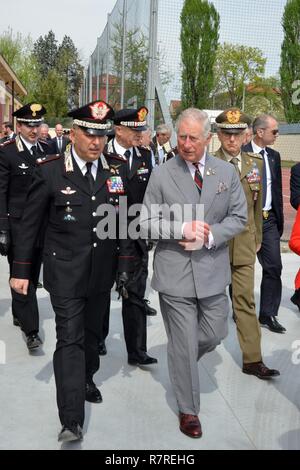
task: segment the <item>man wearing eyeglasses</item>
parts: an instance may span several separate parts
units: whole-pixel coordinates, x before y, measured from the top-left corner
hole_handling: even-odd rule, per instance
[[[264,164],[263,181],[263,205],[262,209],[263,225],[263,237],[261,249],[258,253],[258,258],[263,270],[260,297],[260,303],[259,322],[264,326],[277,333],[283,333],[287,330],[277,321],[278,312],[281,300],[282,290],[281,274],[282,270],[282,265],[280,247],[280,238],[283,232],[284,223],[283,210],[281,163],[280,153],[269,147],[274,144],[277,138],[279,133],[277,120],[271,115],[264,114],[257,117],[253,123],[253,129],[254,137],[253,141],[244,147],[244,151],[251,152],[262,155]]]

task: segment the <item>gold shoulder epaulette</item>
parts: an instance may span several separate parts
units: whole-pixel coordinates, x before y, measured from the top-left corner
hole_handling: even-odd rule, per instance
[[[248,156],[252,157],[253,158],[263,159],[262,155],[259,153],[250,152],[246,152]]]
[[[46,155],[45,157],[41,157],[36,160],[37,164],[41,165],[42,164],[50,162],[56,160],[60,159],[62,157],[58,154],[54,154],[56,155]]]

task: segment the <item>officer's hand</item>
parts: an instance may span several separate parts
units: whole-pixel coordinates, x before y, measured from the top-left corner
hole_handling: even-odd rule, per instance
[[[11,278],[10,281],[10,287],[18,293],[26,296],[28,291],[29,281],[28,279],[21,279]]]
[[[261,249],[261,244],[257,244],[256,247],[256,253],[258,253]]]
[[[121,272],[123,273],[118,273],[116,281],[116,289],[119,294],[119,300],[121,296],[124,300],[129,298],[129,295],[126,287],[129,281],[129,276],[127,272]]]
[[[10,246],[10,232],[7,230],[4,230],[0,231],[0,254],[3,256],[7,256]]]

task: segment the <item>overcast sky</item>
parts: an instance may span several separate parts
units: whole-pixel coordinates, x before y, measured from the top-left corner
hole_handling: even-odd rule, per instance
[[[9,0],[0,0],[0,31],[1,33],[11,27],[14,33],[20,32],[24,35],[30,34],[34,40],[46,34],[52,29],[60,43],[64,35],[70,36],[81,53],[83,58],[87,59],[95,48],[98,36],[100,36],[107,22],[107,14],[111,12],[116,2],[115,0]]]

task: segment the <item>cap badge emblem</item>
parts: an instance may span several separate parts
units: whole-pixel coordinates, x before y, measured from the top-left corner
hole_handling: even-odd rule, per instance
[[[90,106],[92,116],[94,119],[101,120],[105,119],[109,111],[109,109],[107,105],[103,102],[98,102],[93,105]]]
[[[138,115],[139,122],[141,122],[145,121],[146,118],[148,113],[146,107],[145,109],[144,107],[139,110]]]
[[[32,116],[35,117],[36,117],[37,112],[41,111],[42,110],[42,106],[39,104],[35,104],[37,103],[30,105],[30,109],[32,112]]]
[[[241,116],[241,112],[238,110],[234,110],[236,111],[229,111],[226,116],[227,120],[230,124],[238,124],[240,120]]]

